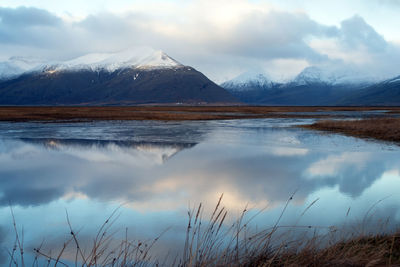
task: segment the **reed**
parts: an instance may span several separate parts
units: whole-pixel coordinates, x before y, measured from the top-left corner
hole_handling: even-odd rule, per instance
[[[116,243],[114,239],[115,232],[111,231],[112,226],[118,218],[118,208],[107,218],[94,237],[91,245],[85,248],[81,246],[79,231],[75,230],[71,223],[68,213],[66,214],[70,235],[56,254],[43,250],[43,243],[33,250],[34,256],[33,266],[176,266],[180,267],[203,266],[400,266],[400,232],[375,231],[375,233],[365,231],[364,225],[360,228],[355,228],[351,231],[334,227],[302,226],[297,224],[290,226],[280,225],[280,220],[294,197],[289,198],[280,215],[272,227],[259,231],[255,231],[250,228],[251,222],[262,210],[250,217],[248,206],[244,208],[240,216],[232,223],[228,223],[227,218],[228,212],[223,205],[223,196],[222,194],[208,220],[203,218],[204,208],[201,203],[195,208],[188,211],[188,223],[186,229],[186,237],[181,253],[172,258],[162,260],[154,256],[151,250],[164,233],[147,242],[133,241],[128,240],[128,229],[125,230],[125,237]],[[14,246],[9,252],[9,266],[25,266],[25,256],[23,236],[23,231],[18,231],[13,211],[11,210],[16,237]],[[71,249],[75,252],[73,261],[70,255],[66,256],[67,249]],[[301,216],[319,200],[315,199],[304,211]],[[303,234],[293,235],[294,231],[303,230]],[[370,214],[365,214],[368,219]]]

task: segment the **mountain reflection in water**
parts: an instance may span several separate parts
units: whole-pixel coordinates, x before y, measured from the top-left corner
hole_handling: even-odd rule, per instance
[[[118,148],[126,150],[131,149],[141,151],[145,154],[150,154],[154,155],[154,160],[159,163],[163,163],[176,154],[185,149],[193,148],[197,143],[192,143],[152,142],[123,141],[117,140],[102,140],[80,139],[53,139],[31,138],[21,138],[20,141],[27,143],[43,145],[44,147],[52,149],[63,150],[73,147],[86,150],[100,148],[105,150],[114,148]]]

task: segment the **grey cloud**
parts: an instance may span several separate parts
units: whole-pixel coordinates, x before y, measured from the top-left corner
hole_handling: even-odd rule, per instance
[[[35,8],[20,7],[16,9],[8,8],[0,8],[0,45],[8,45],[28,47],[34,47],[36,48],[41,47],[51,49],[59,45],[62,46],[64,38],[59,38],[64,34],[65,37],[65,26],[62,19],[44,10]]]
[[[384,5],[388,5],[396,7],[400,7],[400,0],[378,0],[378,3]]]
[[[361,17],[356,15],[342,22],[335,38],[340,46],[341,53],[349,55],[357,55],[358,59],[361,63],[355,62],[348,62],[331,58],[325,62],[327,66],[334,68],[348,69],[367,76],[382,80],[394,77],[399,75],[400,61],[400,46],[394,43],[388,41]]]
[[[3,37],[0,41],[0,45],[8,44],[42,47],[46,47],[50,50],[57,50],[61,53],[68,54],[94,52],[101,50],[116,50],[135,45],[147,45],[173,52],[173,56],[178,57],[206,49],[210,53],[227,53],[233,56],[254,57],[267,59],[280,58],[303,58],[313,60],[318,60],[325,58],[311,49],[305,42],[305,38],[314,35],[322,36],[335,34],[335,27],[328,27],[320,25],[303,14],[296,14],[281,12],[274,12],[266,13],[256,12],[245,17],[235,26],[225,34],[221,34],[220,30],[215,30],[214,25],[207,25],[206,21],[201,27],[197,27],[181,25],[170,22],[172,26],[177,27],[184,34],[172,35],[164,34],[151,27],[152,23],[160,24],[160,22],[143,14],[132,13],[118,16],[110,13],[104,13],[92,15],[77,23],[68,23],[46,11],[32,8],[21,8],[15,9],[3,8],[0,14],[2,16],[3,24],[8,23],[0,32]],[[204,30],[207,34],[203,39],[191,38],[186,34],[191,32],[193,36],[201,35]],[[20,23],[12,23],[17,20]],[[228,36],[223,38],[219,36]]]
[[[237,73],[239,69],[245,69],[249,66],[267,66],[269,62],[279,59],[290,59],[303,60],[313,65],[324,64],[337,64],[328,54],[322,54],[311,47],[307,41],[312,38],[332,38],[338,41],[345,52],[350,52],[366,48],[367,56],[375,56],[373,66],[365,67],[365,71],[371,70],[388,75],[398,66],[400,50],[397,46],[388,42],[358,15],[342,22],[340,27],[323,25],[313,20],[305,14],[276,11],[266,12],[254,12],[240,18],[237,22],[222,30],[208,21],[204,21],[199,18],[190,18],[188,23],[183,24],[176,20],[163,21],[142,13],[127,13],[123,15],[117,15],[110,13],[101,13],[89,16],[78,22],[68,22],[44,10],[32,8],[0,8],[0,58],[7,58],[11,56],[35,56],[53,59],[68,59],[92,52],[110,52],[126,49],[132,46],[150,46],[164,51],[184,64],[190,65],[204,72],[213,79],[219,79],[232,71]],[[163,31],[164,27],[173,31]]]
[[[366,23],[362,17],[358,16],[355,16],[346,20],[341,23],[341,30],[340,37],[341,43],[351,49],[356,49],[362,46],[366,47],[369,51],[374,53],[379,52],[385,51],[388,46],[388,44],[385,40],[382,35],[378,34],[373,27]]]
[[[16,185],[11,188],[7,188],[2,192],[2,196],[0,199],[0,205],[5,206],[9,204],[16,204],[24,206],[34,206],[48,203],[59,198],[64,192],[60,190],[61,188],[53,187],[55,188],[48,188],[42,189],[34,187],[30,188],[26,186],[18,188]],[[21,179],[16,179],[16,182],[23,180]]]
[[[58,17],[45,10],[41,9],[33,8],[29,7],[20,7],[15,9],[9,8],[0,8],[0,23],[4,26],[21,27],[30,26],[28,27],[41,26],[52,26],[61,24],[62,20]]]
[[[0,46],[3,56],[8,57],[16,55],[29,56],[61,58],[69,58],[81,55],[85,53],[102,51],[117,50],[125,47],[130,44],[134,36],[138,35],[134,33],[135,28],[123,18],[115,16],[111,14],[100,14],[96,16],[90,16],[78,23],[71,23],[64,21],[60,18],[44,10],[33,8],[27,8],[23,7],[18,9],[6,8],[0,8]]]
[[[216,45],[211,42],[211,49],[214,49],[213,44],[221,53],[228,52],[234,55],[248,56],[267,59],[282,58],[295,58],[308,59],[312,61],[326,59],[326,57],[321,55],[315,51],[306,43],[306,39],[311,36],[332,36],[337,34],[337,28],[324,26],[317,23],[304,14],[296,14],[276,11],[267,13],[255,12],[242,19],[230,33],[228,38],[219,41]]]

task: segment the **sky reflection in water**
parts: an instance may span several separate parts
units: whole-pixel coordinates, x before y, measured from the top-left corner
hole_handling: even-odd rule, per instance
[[[256,208],[269,207],[255,219],[254,224],[263,227],[273,224],[290,194],[297,190],[294,200],[282,220],[282,224],[290,225],[297,221],[305,208],[315,199],[320,199],[301,219],[301,224],[326,226],[343,224],[347,219],[346,213],[351,206],[351,218],[360,220],[374,203],[380,199],[388,197],[373,210],[381,218],[391,217],[392,221],[400,221],[399,202],[400,174],[400,149],[396,145],[363,140],[339,135],[322,134],[291,127],[295,124],[311,122],[310,120],[264,119],[255,120],[168,123],[156,122],[105,122],[62,124],[18,123],[0,123],[0,244],[7,245],[13,239],[9,202],[14,206],[17,222],[24,225],[27,244],[39,244],[44,236],[48,238],[47,243],[57,243],[68,234],[64,209],[67,208],[75,226],[84,228],[83,235],[93,233],[117,205],[125,204],[115,227],[129,227],[131,235],[137,238],[147,238],[155,236],[166,228],[171,227],[160,244],[178,244],[183,239],[187,208],[203,201],[208,209],[212,208],[220,194],[224,192],[224,204],[235,218],[246,204]]]

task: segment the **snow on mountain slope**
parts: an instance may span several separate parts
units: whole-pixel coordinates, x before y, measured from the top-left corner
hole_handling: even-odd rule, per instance
[[[271,88],[274,84],[265,74],[258,72],[245,72],[233,79],[228,81],[221,84],[222,87],[228,89],[241,91],[250,90],[256,88]]]
[[[387,83],[393,84],[394,83],[399,83],[400,85],[400,76],[397,76],[397,77],[384,81]]]
[[[100,53],[90,54],[68,61],[58,64],[55,68],[55,70],[72,70],[87,69],[94,70],[103,69],[112,72],[118,69],[129,68],[139,68],[143,69],[160,68],[170,68],[184,66],[168,56],[168,55],[161,51],[156,51],[150,48],[142,47],[115,53]]]
[[[34,58],[14,57],[12,57],[6,61],[0,62],[0,79],[5,79],[10,78],[21,75],[23,73],[29,71],[34,71],[38,69],[46,64],[50,63],[43,60]]]
[[[319,84],[335,85],[354,84],[368,84],[379,81],[379,78],[363,73],[357,71],[357,70],[346,68],[340,68],[334,69],[315,67],[317,66],[312,66],[306,68],[293,79],[292,84],[300,85]]]
[[[5,79],[17,76],[27,72],[42,71],[48,71],[50,72],[68,70],[79,70],[86,69],[94,71],[97,70],[105,70],[111,72],[119,69],[132,68],[148,69],[173,68],[181,67],[184,66],[161,51],[157,51],[151,48],[145,47],[136,47],[131,49],[114,53],[94,53],[85,55],[71,60],[63,61],[48,61],[29,58],[13,57],[6,61],[0,63],[0,79]]]
[[[15,76],[23,72],[23,70],[17,66],[11,63],[12,62],[0,62],[0,79],[4,79],[6,78]]]

